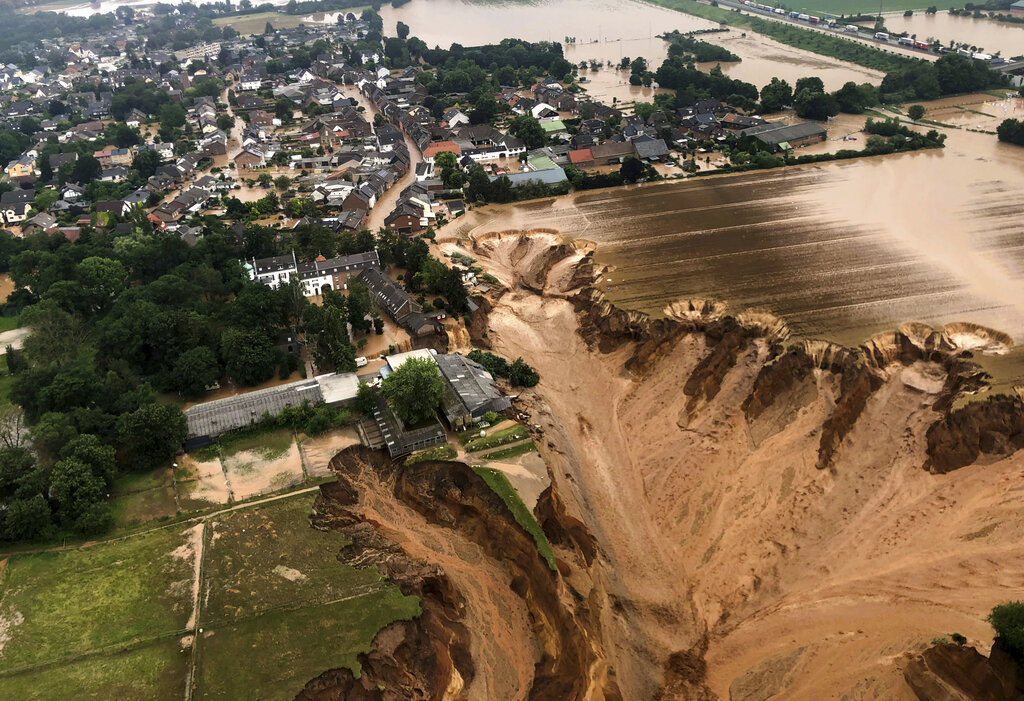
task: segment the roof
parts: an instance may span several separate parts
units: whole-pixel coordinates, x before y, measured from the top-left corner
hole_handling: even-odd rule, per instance
[[[540,122],[541,126],[546,133],[550,133],[565,130],[566,128],[565,124],[560,120],[554,120],[552,121]]]
[[[743,136],[753,136],[767,144],[778,145],[782,143],[817,136],[826,136],[827,130],[822,126],[812,122],[804,122],[791,125],[777,123],[769,123],[745,129],[740,132]]]
[[[633,141],[633,145],[639,158],[644,159],[652,159],[666,157],[669,153],[668,145],[661,139],[639,138]]]
[[[330,406],[346,403],[355,399],[358,391],[358,379],[356,373],[335,373],[316,377],[324,402]]]
[[[429,349],[419,349],[386,356],[387,366],[389,373],[394,371],[401,367],[404,363],[411,359],[424,359],[436,361],[435,354]]]
[[[489,411],[500,411],[511,406],[511,401],[498,390],[490,373],[477,363],[459,354],[439,354],[434,358],[446,383],[444,409],[449,422],[453,422],[460,414],[460,409],[476,418]]]
[[[563,169],[559,167],[550,169],[526,172],[513,173],[494,176],[490,178],[493,181],[501,177],[507,177],[513,185],[522,184],[527,182],[534,181],[546,184],[556,184],[568,179]]]
[[[199,404],[185,410],[189,438],[208,436],[212,437],[241,428],[261,419],[265,413],[276,415],[286,407],[300,405],[304,400],[314,404],[323,400],[320,383],[315,379],[309,379]]]
[[[456,143],[452,141],[432,142],[423,152],[423,158],[432,158],[438,153],[447,151],[459,156],[462,152],[461,147]]]

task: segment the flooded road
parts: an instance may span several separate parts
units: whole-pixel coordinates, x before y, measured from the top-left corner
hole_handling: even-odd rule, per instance
[[[972,45],[989,54],[999,52],[1007,58],[1024,54],[1024,25],[998,22],[988,19],[975,19],[968,17],[959,17],[943,12],[928,16],[922,12],[916,12],[910,17],[905,17],[900,13],[892,15],[883,15],[888,29],[892,32],[908,32],[923,40],[935,39],[945,46],[949,46],[950,41]]]

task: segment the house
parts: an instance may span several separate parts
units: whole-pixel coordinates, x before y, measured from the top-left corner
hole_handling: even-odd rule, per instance
[[[435,157],[438,153],[445,152],[451,152],[457,157],[462,155],[462,149],[456,142],[450,141],[440,141],[431,143],[423,152],[423,159],[428,162],[433,163]]]
[[[358,281],[366,285],[370,292],[371,297],[378,306],[385,310],[392,319],[399,323],[410,314],[423,312],[422,306],[415,302],[405,290],[399,288],[385,275],[378,269],[367,269],[358,276]]]
[[[785,150],[824,141],[827,135],[827,130],[821,125],[811,122],[803,122],[791,125],[779,123],[769,123],[745,129],[739,134],[756,138],[774,151]]]
[[[722,118],[719,123],[724,129],[735,130],[741,130],[766,124],[766,120],[759,117],[741,115],[733,113],[729,113]]]
[[[128,170],[123,166],[116,166],[111,168],[105,169],[101,172],[100,181],[105,182],[122,182],[128,178]]]
[[[10,225],[17,224],[25,220],[27,213],[31,206],[31,201],[15,202],[6,202],[0,205],[0,214],[2,214],[4,223]]]
[[[39,231],[45,231],[55,226],[57,221],[55,217],[42,211],[26,221],[22,225],[22,233],[26,235]]]
[[[49,163],[51,168],[54,173],[58,172],[61,167],[66,164],[74,164],[78,158],[78,152],[70,152],[68,153],[61,153],[53,154],[48,157]]]
[[[313,261],[299,264],[294,254],[247,261],[244,266],[252,280],[258,281],[275,289],[288,284],[293,276],[300,279],[304,296],[310,297],[322,294],[325,289],[345,290],[350,279],[367,270],[374,269],[379,270],[380,264],[376,250],[328,259],[320,255]]]
[[[666,160],[669,155],[669,148],[663,139],[655,139],[648,136],[637,137],[631,142],[639,159],[649,161],[657,161]]]
[[[267,163],[262,150],[254,146],[250,146],[242,151],[234,157],[234,162],[237,169],[256,169],[266,167]]]
[[[511,408],[511,400],[507,397],[503,396],[496,386],[492,375],[479,364],[459,354],[436,354],[434,358],[444,384],[444,395],[442,401],[442,410],[450,426],[456,430],[466,428],[481,420],[488,411],[498,412]]]
[[[7,176],[12,179],[15,179],[34,176],[35,167],[35,158],[30,156],[25,155],[8,163],[5,169]]]
[[[1016,16],[1020,17],[1024,16],[1024,0],[1019,0],[1009,6],[1009,10],[1010,14]]]
[[[598,166],[611,165],[620,163],[627,157],[634,156],[635,150],[631,142],[617,142],[611,141],[593,147],[590,149],[593,159],[593,165]]]
[[[590,148],[581,148],[569,152],[570,163],[577,168],[584,168],[593,167],[595,164],[593,152]]]
[[[137,128],[143,123],[148,122],[148,115],[136,108],[133,108],[126,117],[125,123],[128,127]]]
[[[469,117],[456,108],[452,108],[443,113],[441,120],[442,126],[446,126],[449,128],[453,129],[461,125],[470,123]]]
[[[409,202],[400,201],[395,208],[385,219],[384,224],[387,229],[408,235],[417,234],[424,230],[423,217],[423,209]]]

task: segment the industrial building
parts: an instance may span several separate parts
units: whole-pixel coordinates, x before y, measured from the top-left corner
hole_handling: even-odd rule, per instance
[[[827,135],[827,130],[821,125],[811,122],[804,122],[791,125],[776,123],[768,123],[742,130],[741,135],[754,137],[775,151],[786,150],[824,141]]]

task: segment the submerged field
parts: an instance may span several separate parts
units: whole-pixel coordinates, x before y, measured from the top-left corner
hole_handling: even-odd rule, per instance
[[[334,557],[345,541],[343,535],[314,531],[307,522],[313,499],[308,494],[217,514],[198,524],[177,525],[72,551],[13,556],[6,562],[0,592],[0,698],[53,699],[74,688],[76,698],[182,699],[189,677],[194,679],[193,698],[249,699],[253,688],[260,688],[261,699],[290,699],[312,678],[332,667],[358,668],[356,655],[367,650],[378,630],[393,621],[418,616],[419,603],[382,579],[375,570],[358,570],[342,564]],[[238,684],[239,678],[255,679],[260,679],[256,687]],[[202,630],[196,645],[192,634],[197,628]]]

